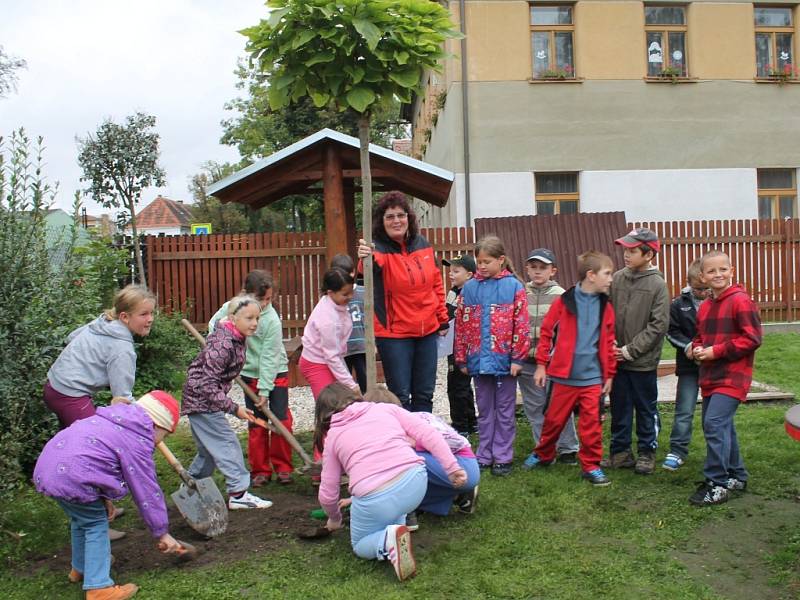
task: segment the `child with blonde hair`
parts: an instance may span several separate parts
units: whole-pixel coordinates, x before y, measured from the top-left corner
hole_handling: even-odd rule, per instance
[[[259,302],[250,296],[237,296],[229,302],[228,317],[208,336],[205,346],[189,366],[186,382],[184,386],[181,414],[187,415],[197,450],[196,455],[188,470],[193,479],[210,477],[216,467],[225,477],[228,496],[228,509],[233,510],[269,508],[273,503],[249,493],[250,475],[245,465],[241,447],[237,436],[227,421],[226,413],[252,423],[255,419],[253,412],[237,404],[228,396],[233,380],[240,372],[245,361],[245,339],[256,333],[261,309]]]
[[[281,319],[272,304],[274,287],[271,275],[263,270],[253,270],[246,277],[241,294],[253,296],[258,302],[261,309],[256,333],[247,337],[245,360],[241,373],[242,380],[259,396],[262,402],[269,402],[269,409],[288,431],[292,431],[293,419],[289,405],[288,382],[288,360],[283,340]],[[274,471],[279,484],[288,484],[292,482],[292,461],[291,446],[281,435],[250,422],[248,428],[248,458],[251,470],[251,487],[261,487],[270,481]],[[213,332],[218,322],[227,317],[228,305],[227,301],[209,321],[209,332]],[[262,413],[249,396],[245,395],[245,405],[259,418],[267,420],[266,414]]]
[[[454,347],[455,363],[463,372],[472,376],[475,382],[479,437],[477,460],[482,468],[491,468],[494,476],[505,476],[511,473],[515,432],[516,378],[521,372],[530,347],[529,324],[525,288],[516,276],[500,239],[495,236],[487,236],[478,241],[475,248],[477,275],[465,283],[458,301]]]
[[[133,342],[133,335],[146,336],[150,333],[155,311],[155,297],[147,288],[137,285],[129,285],[116,293],[112,308],[107,310],[93,321],[73,331],[67,338],[67,345],[49,370],[44,388],[44,401],[48,408],[57,415],[61,428],[67,427],[77,420],[89,417],[96,414],[92,396],[99,391],[110,388],[112,396],[132,401],[136,369],[136,355]]]

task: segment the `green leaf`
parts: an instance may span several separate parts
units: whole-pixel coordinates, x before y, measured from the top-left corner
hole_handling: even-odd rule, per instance
[[[349,106],[353,108],[357,112],[362,113],[366,111],[370,105],[374,102],[376,97],[372,89],[364,86],[356,86],[349,91],[346,96],[346,100]]]
[[[381,32],[373,23],[367,20],[354,18],[352,21],[353,25],[357,31],[367,42],[369,49],[374,51],[381,37]]]
[[[365,75],[365,71],[362,67],[358,66],[353,67],[347,64],[343,69],[352,79],[352,84],[358,84],[363,80]]]
[[[290,8],[286,7],[281,9],[273,10],[270,14],[268,21],[269,27],[273,29],[277,27],[284,15],[289,12]]]
[[[268,92],[268,99],[271,110],[278,110],[286,106],[289,98],[287,88],[279,89],[274,86],[270,86]]]
[[[327,105],[330,100],[330,95],[325,93],[321,93],[311,90],[309,94],[316,108],[321,108]]]
[[[306,29],[296,34],[292,42],[291,47],[294,50],[298,49],[316,36],[316,32],[312,30]]]
[[[331,50],[325,50],[318,53],[310,59],[303,63],[306,67],[310,67],[322,63],[326,63],[330,62],[334,60],[335,56],[334,52]]]
[[[420,72],[417,68],[407,70],[391,72],[388,74],[390,79],[399,85],[405,88],[414,88],[420,83]]]
[[[397,62],[397,64],[401,65],[405,65],[410,57],[409,53],[405,51],[394,51],[394,57]]]
[[[270,84],[280,90],[286,88],[294,82],[295,78],[293,75],[287,74],[282,74],[270,80]]]

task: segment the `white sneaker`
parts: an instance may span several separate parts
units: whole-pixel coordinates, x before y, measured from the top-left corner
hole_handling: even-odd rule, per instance
[[[416,575],[416,565],[412,550],[411,541],[411,535],[409,529],[403,525],[391,525],[386,529],[385,554],[392,564],[399,580],[403,581]]]
[[[228,502],[228,509],[231,510],[256,509],[263,509],[271,507],[273,503],[269,500],[263,499],[246,491],[243,495],[237,498],[230,496]]]

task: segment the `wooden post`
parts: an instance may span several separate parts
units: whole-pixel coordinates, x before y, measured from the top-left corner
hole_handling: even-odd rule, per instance
[[[352,256],[357,261],[356,250],[358,238],[356,234],[355,215],[355,190],[352,180],[344,188],[345,221],[347,233],[346,252]]]
[[[338,149],[331,144],[327,144],[323,150],[323,189],[326,242],[326,259],[328,266],[335,254],[346,253],[352,253],[352,248],[347,247],[347,230],[341,159]]]

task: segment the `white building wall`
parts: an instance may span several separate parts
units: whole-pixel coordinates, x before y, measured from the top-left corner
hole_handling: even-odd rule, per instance
[[[471,213],[471,219],[481,218],[514,216],[534,214],[535,209],[534,194],[534,178],[532,172],[511,172],[507,173],[471,173],[470,177]],[[457,226],[466,226],[466,207],[464,186],[465,178],[463,173],[457,173],[454,184],[456,189],[455,199],[458,207],[458,219]]]
[[[580,212],[601,212],[624,210],[628,221],[698,220],[727,219],[752,219],[758,217],[757,187],[757,169],[693,169],[689,170],[615,171],[583,171],[579,175]]]

